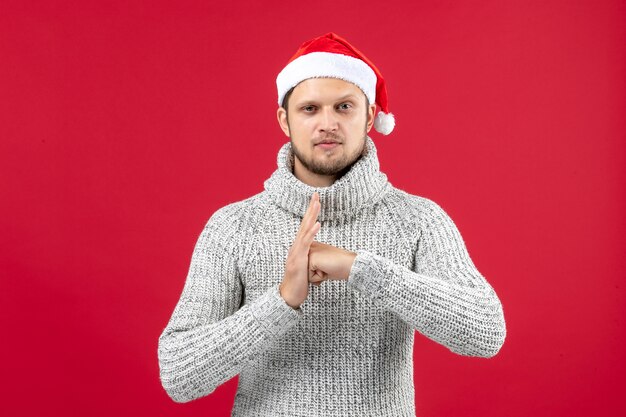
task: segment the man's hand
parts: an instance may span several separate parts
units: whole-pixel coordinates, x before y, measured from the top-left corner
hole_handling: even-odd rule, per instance
[[[279,287],[280,294],[287,304],[293,308],[298,308],[307,298],[309,290],[309,249],[317,232],[320,230],[320,223],[316,221],[320,210],[319,194],[315,191],[311,198],[310,203],[304,216],[294,241],[288,252],[285,268],[285,275]]]
[[[309,281],[315,285],[320,285],[322,281],[329,280],[347,280],[352,266],[357,254],[353,252],[315,241],[313,241],[310,246],[308,257],[309,263]]]

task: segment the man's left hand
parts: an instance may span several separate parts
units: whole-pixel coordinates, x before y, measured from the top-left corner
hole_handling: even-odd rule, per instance
[[[356,253],[339,248],[319,242],[313,240],[309,250],[309,282],[315,285],[319,286],[323,280],[347,280],[353,263],[357,255]]]

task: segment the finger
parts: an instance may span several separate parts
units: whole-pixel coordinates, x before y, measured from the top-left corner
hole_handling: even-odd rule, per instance
[[[310,205],[305,215],[292,245],[292,250],[300,255],[297,256],[304,256],[305,253],[308,253],[310,245],[313,240],[315,235],[321,226],[316,220],[320,210],[320,204],[318,200],[319,198],[316,192]]]
[[[319,271],[316,271],[318,278],[319,276],[319,281],[323,281],[327,280],[327,274],[322,271],[318,270]]]
[[[308,218],[311,211],[312,211],[315,200],[314,199],[314,195],[309,199],[309,204],[306,210],[297,233],[297,235],[300,235],[305,228],[305,224],[307,219]]]
[[[308,255],[309,250],[312,243],[318,231],[320,230],[321,226],[320,222],[316,221],[309,230],[305,232],[301,235],[297,236],[292,246],[294,251],[298,252],[301,256]]]
[[[303,220],[302,224],[303,230],[302,234],[306,234],[314,225],[317,220],[320,210],[320,205],[319,201],[313,201],[311,207],[310,211]]]
[[[308,280],[311,282],[313,282],[316,275],[318,271],[315,269],[310,269],[310,266],[308,269]]]
[[[312,225],[317,218],[320,208],[319,196],[317,192],[314,192],[304,216],[303,217],[298,234],[301,235],[305,233],[309,230]]]
[[[304,216],[303,217],[303,221],[309,218],[313,215],[316,208],[319,204],[319,196],[317,192],[314,192],[311,197],[309,201],[309,204],[306,211]]]
[[[327,280],[327,276],[328,276],[325,272],[318,269],[314,269],[316,270],[309,270],[309,280],[311,283],[320,282]]]
[[[311,228],[303,238],[303,242],[306,246],[308,252],[309,247],[314,239],[315,236],[319,230],[320,230],[321,226],[320,222],[317,221]]]

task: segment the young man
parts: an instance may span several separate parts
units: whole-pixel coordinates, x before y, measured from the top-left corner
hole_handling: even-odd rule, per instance
[[[460,234],[451,219],[436,203],[393,187],[379,167],[376,147],[368,134],[372,127],[386,135],[396,124],[388,109],[384,80],[376,67],[347,41],[332,32],[304,43],[278,76],[278,123],[290,140],[278,152],[278,168],[264,183],[264,191],[247,199],[224,206],[212,215],[197,240],[183,292],[170,320],[159,339],[158,352],[161,382],[175,402],[187,402],[207,395],[236,375],[240,375],[232,416],[415,416],[412,353],[415,330],[462,356],[493,357],[500,349],[507,335],[502,306],[494,290],[472,263]],[[377,103],[383,110],[374,118]]]

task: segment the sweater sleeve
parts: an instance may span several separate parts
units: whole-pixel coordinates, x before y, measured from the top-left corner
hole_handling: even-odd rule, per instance
[[[281,296],[277,285],[273,286],[255,300],[241,307],[244,290],[238,271],[235,252],[228,242],[240,233],[235,228],[236,220],[230,209],[221,208],[208,220],[195,245],[188,274],[179,300],[167,325],[158,339],[158,355],[161,383],[167,393],[173,401],[181,403],[190,401],[210,394],[220,385],[238,374],[277,339],[297,322],[303,314],[301,310],[290,307]]]
[[[396,264],[386,258],[368,251],[358,251],[348,277],[348,285],[371,299],[386,309],[392,311],[423,335],[443,345],[454,353],[465,356],[492,357],[498,353],[506,338],[506,328],[502,305],[493,288],[476,268],[470,258],[460,233],[451,219],[437,204],[427,199],[422,199],[419,217],[422,230],[414,260],[414,270]]]

